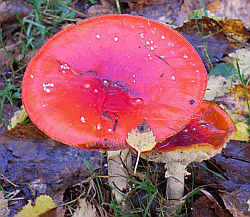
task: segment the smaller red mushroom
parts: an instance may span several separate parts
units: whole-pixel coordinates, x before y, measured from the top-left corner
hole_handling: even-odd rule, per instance
[[[236,129],[233,122],[224,110],[214,103],[209,101],[203,101],[198,110],[188,125],[181,131],[175,135],[157,144],[153,150],[149,152],[140,154],[142,158],[157,162],[165,163],[166,173],[166,177],[168,178],[167,185],[167,195],[168,199],[177,200],[183,196],[184,190],[184,178],[186,171],[186,166],[192,162],[200,162],[208,159],[220,153],[222,149],[226,147],[226,143],[235,135]]]

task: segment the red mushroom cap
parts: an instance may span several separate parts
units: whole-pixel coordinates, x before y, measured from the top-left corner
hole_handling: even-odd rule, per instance
[[[212,152],[218,150],[220,151],[225,145],[228,140],[233,137],[236,131],[235,125],[231,119],[225,111],[221,107],[214,103],[210,101],[203,101],[198,110],[188,125],[181,131],[177,134],[172,137],[167,138],[165,141],[157,143],[154,150],[160,150],[161,152],[165,152],[178,150],[180,151],[192,149],[196,152],[200,151],[207,152]]]
[[[109,150],[115,150],[126,147],[125,139],[130,131],[145,120],[153,131],[158,141],[174,134],[185,126],[190,120],[201,101],[205,92],[207,75],[203,63],[194,48],[180,35],[175,31],[155,21],[146,18],[128,15],[108,15],[101,17],[88,19],[71,26],[55,35],[41,48],[36,56],[31,61],[25,73],[23,81],[22,97],[23,103],[32,121],[43,131],[54,139],[79,148],[92,149],[97,148]]]

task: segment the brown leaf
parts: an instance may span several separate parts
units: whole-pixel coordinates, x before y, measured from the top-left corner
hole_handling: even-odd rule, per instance
[[[172,0],[141,0],[139,1],[133,1],[137,3],[135,4],[129,4],[131,10],[131,14],[133,15],[137,15],[146,17],[163,23],[172,24],[177,21],[176,20],[177,16],[179,12],[179,8],[181,4],[181,2],[180,1]]]
[[[250,38],[250,33],[244,26],[240,20],[229,20],[225,21],[219,21],[219,23],[223,29],[223,31],[228,37],[229,35],[229,41],[237,42],[230,37],[232,37],[237,40],[243,42],[247,42]]]
[[[196,182],[200,184],[212,184],[213,186],[217,186],[217,188],[224,189],[229,192],[231,192],[244,185],[250,185],[250,169],[249,165],[250,161],[250,147],[248,143],[241,142],[235,141],[230,141],[227,145],[222,151],[222,153],[215,156],[212,160],[216,167],[220,168],[221,172],[216,170],[214,166],[206,162],[206,165],[212,170],[224,176],[224,177],[228,177],[229,180],[225,180],[198,166],[198,176],[196,173]]]
[[[65,189],[72,185],[73,185],[90,176],[90,174],[86,166],[83,162],[80,153],[83,154],[90,164],[93,170],[99,168],[101,159],[100,153],[97,151],[88,151],[80,150],[75,148],[50,139],[42,140],[30,140],[12,139],[2,136],[0,139],[0,170],[3,175],[12,182],[24,188],[29,183],[31,188],[41,194],[45,192],[46,194],[51,196],[57,205],[60,201],[61,202]],[[2,186],[8,188],[9,184],[8,182],[2,182]],[[35,183],[35,180],[40,181]]]
[[[230,92],[225,94],[224,96],[217,97],[215,102],[219,104],[221,104],[225,106],[227,110],[231,111],[232,114],[238,114],[243,116],[246,117],[249,115],[247,103],[244,90],[243,89],[242,85],[238,84],[240,85],[235,85],[234,88],[230,89]],[[248,99],[250,99],[250,88],[249,86],[245,86],[246,94],[247,92]]]
[[[199,54],[205,65],[208,70],[211,66],[211,62],[217,62],[217,60],[222,58],[225,52],[229,45],[226,35],[222,31],[222,27],[218,23],[218,22],[214,20],[207,17],[203,17],[202,19],[195,20],[191,20],[187,23],[186,23],[181,27],[177,27],[176,31],[183,35],[196,50]]]
[[[193,207],[192,217],[202,217],[200,216],[207,217],[211,217],[218,216],[229,217],[231,216],[228,212],[227,210],[222,210],[216,203],[211,201],[208,197],[204,196],[203,196],[194,202]]]
[[[100,16],[108,14],[115,14],[116,12],[114,6],[107,1],[106,0],[102,0],[101,3],[103,4],[99,5],[100,4],[92,5],[88,10],[88,16],[91,17],[96,16]]]
[[[214,13],[218,16],[222,17],[226,17],[228,19],[236,19],[241,20],[241,21],[246,28],[250,28],[250,22],[249,24],[250,16],[250,12],[249,14],[250,7],[249,0],[221,0],[219,5],[218,6],[214,11]]]
[[[4,135],[9,137],[12,138],[18,138],[27,139],[40,140],[48,138],[48,136],[38,129],[33,123],[26,124],[22,124],[18,123],[16,127],[12,129],[5,132]]]
[[[9,216],[10,210],[8,208],[8,202],[7,198],[6,200],[2,191],[0,191],[0,215],[1,217],[5,217]]]
[[[9,61],[8,56],[6,53],[2,52],[0,52],[0,72],[1,74],[5,74],[5,72],[9,65]],[[2,88],[2,83],[1,86]]]
[[[79,203],[77,207],[73,216],[74,217],[97,217],[96,208],[87,201],[85,200],[87,199],[80,199]]]
[[[250,12],[249,14],[250,7],[249,0],[219,0],[221,1],[214,0],[211,0],[207,1],[203,1],[204,4],[206,8],[206,10],[210,10],[212,13],[218,17],[220,17],[228,19],[236,19],[241,20],[241,21],[246,28],[250,28]],[[202,8],[201,1],[193,0],[184,0],[179,10],[177,21],[178,25],[181,25],[190,13],[197,9],[198,9]]]
[[[249,217],[250,215],[250,213],[248,201],[250,197],[250,184],[246,185],[243,185],[235,190],[229,193],[229,192],[221,194],[221,196],[227,209],[230,211],[233,216],[242,217]]]
[[[8,0],[4,1],[0,1],[0,23],[10,24],[16,22],[17,22],[16,13],[22,18],[26,16],[30,13],[33,8],[33,7],[25,3],[21,0]]]
[[[181,26],[183,22],[187,19],[188,15],[194,11],[194,10],[201,9],[203,7],[201,3],[201,1],[193,0],[183,0],[181,5],[179,9],[179,12],[177,16],[177,23],[180,27]],[[217,2],[219,1],[213,0],[206,1],[208,0],[204,1],[203,2],[207,10],[211,9],[214,10],[218,7],[219,3]]]

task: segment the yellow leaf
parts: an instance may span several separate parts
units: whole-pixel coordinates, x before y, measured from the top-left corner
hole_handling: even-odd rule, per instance
[[[26,111],[22,105],[22,109],[19,111],[15,112],[13,117],[11,119],[10,123],[12,123],[8,126],[8,130],[10,130],[16,126],[18,122],[19,123],[22,123],[28,116],[27,112]]]
[[[236,42],[236,40],[239,41],[247,43],[250,37],[250,33],[249,32],[242,23],[241,20],[232,19],[228,19],[224,21],[219,21],[220,26],[223,28],[223,31],[228,37],[229,35],[228,40],[231,42]]]
[[[44,195],[41,196],[35,199],[35,205],[31,205],[31,203],[30,199],[27,205],[23,207],[22,211],[18,213],[15,217],[37,217],[45,212],[50,210],[51,209],[56,206],[56,205],[52,199],[51,197]]]
[[[132,130],[129,134],[128,132],[128,136],[126,140],[129,145],[139,152],[143,152],[152,150],[156,144],[156,138],[153,134],[153,131],[151,130],[147,132],[142,132],[142,133],[137,129],[132,129]]]
[[[236,128],[237,129],[236,134],[232,140],[243,141],[247,142],[249,141],[249,137],[248,132],[249,126],[243,122],[235,122]]]
[[[128,136],[126,140],[129,145],[133,148],[138,151],[138,155],[136,164],[134,172],[135,174],[138,163],[140,154],[142,152],[143,152],[152,150],[156,144],[156,138],[153,134],[153,131],[151,130],[150,129],[145,121],[143,121],[143,122],[140,126],[135,129],[131,129],[133,130],[129,133],[128,132]]]
[[[235,123],[240,122],[246,122],[246,119],[249,115],[247,99],[249,102],[250,98],[250,87],[245,85],[243,90],[243,85],[235,85],[231,90],[230,88],[230,92],[225,94],[225,95],[216,98],[215,102],[221,106],[226,110],[230,117],[234,118]]]

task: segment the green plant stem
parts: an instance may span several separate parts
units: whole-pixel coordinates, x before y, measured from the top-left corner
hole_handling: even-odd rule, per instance
[[[245,87],[244,77],[244,73],[241,74],[239,64],[237,58],[236,60],[236,65],[237,69],[240,79],[244,92],[245,95],[248,108],[248,113],[250,119],[250,108],[249,101]],[[249,123],[248,124],[249,126]]]
[[[121,14],[121,10],[119,0],[116,0],[117,9],[119,14]]]
[[[198,162],[197,162],[199,165],[208,171],[221,178],[226,181],[227,179],[221,175],[211,170],[205,166]]]

